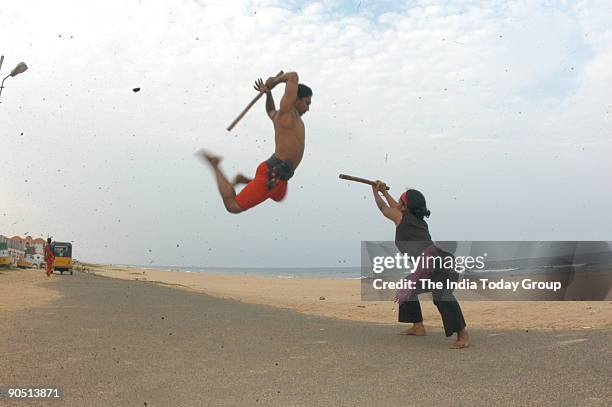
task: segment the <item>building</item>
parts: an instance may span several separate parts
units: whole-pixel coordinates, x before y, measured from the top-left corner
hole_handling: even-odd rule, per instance
[[[33,240],[34,247],[36,248],[36,253],[41,255],[44,254],[44,247],[47,241],[41,238],[37,238]]]
[[[16,264],[18,260],[24,258],[26,250],[25,240],[18,236],[13,236],[15,237],[10,238],[0,235],[0,243],[4,243],[7,245],[8,253],[11,259],[13,264]]]
[[[43,255],[44,253],[44,247],[46,243],[45,239],[39,238],[33,239],[29,236],[25,239],[30,239],[26,244],[34,248],[34,253],[31,254],[38,254]]]

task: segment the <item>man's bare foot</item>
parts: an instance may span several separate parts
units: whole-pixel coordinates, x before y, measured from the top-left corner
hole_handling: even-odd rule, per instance
[[[399,335],[416,336],[426,336],[426,332],[423,324],[419,324],[419,325],[416,324],[411,327],[399,333]]]
[[[457,337],[456,341],[451,344],[450,347],[452,349],[460,349],[469,347],[469,336],[466,328],[463,329],[457,333]]]
[[[234,186],[241,184],[246,184],[252,181],[252,179],[247,177],[240,173],[236,175],[232,183],[233,187]]]
[[[222,157],[218,156],[216,156],[212,154],[206,150],[202,149],[197,152],[196,155],[210,164],[213,168],[217,168],[220,163],[222,159]]]

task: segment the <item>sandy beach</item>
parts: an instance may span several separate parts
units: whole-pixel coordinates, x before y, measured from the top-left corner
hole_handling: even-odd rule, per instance
[[[49,284],[55,284],[59,281],[55,279],[43,279],[45,272],[41,270],[16,270],[0,270],[0,315],[30,308],[36,308],[45,306],[57,299],[61,298],[61,294],[58,290],[53,290]]]
[[[220,298],[232,299],[247,303],[263,304],[296,311],[304,314],[358,321],[392,324],[397,322],[397,305],[391,302],[360,301],[360,284],[358,280],[330,278],[285,278],[254,276],[223,275],[207,273],[189,273],[176,271],[128,268],[112,266],[92,267],[89,271],[101,276],[130,280],[151,282],[203,293]],[[463,301],[461,305],[469,327],[500,329],[560,329],[567,330],[612,329],[612,301],[579,302],[515,301]],[[422,306],[426,326],[441,327],[441,321],[436,308],[426,296],[422,295]]]

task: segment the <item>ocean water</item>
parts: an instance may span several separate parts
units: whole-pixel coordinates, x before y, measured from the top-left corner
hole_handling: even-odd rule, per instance
[[[193,273],[204,273],[234,275],[254,275],[283,278],[302,278],[306,277],[315,278],[331,278],[354,279],[359,279],[361,274],[360,267],[313,267],[309,268],[303,267],[295,268],[291,267],[283,268],[243,268],[221,267],[202,267],[194,266],[190,267],[176,266],[150,265],[116,265],[128,268],[166,270]]]
[[[486,261],[486,269],[465,271],[463,276],[490,274],[505,275],[542,274],[576,272],[580,273],[608,271],[612,273],[612,251],[594,253],[576,254],[572,258],[558,257],[527,258],[493,261]],[[360,266],[344,267],[290,267],[276,268],[272,267],[262,268],[210,267],[192,266],[188,267],[167,265],[117,265],[130,268],[168,270],[192,273],[204,273],[234,275],[252,275],[269,276],[281,278],[305,278],[303,277],[354,279],[373,277],[370,264],[364,268],[364,276],[362,277]],[[404,270],[397,271],[388,270],[386,275],[390,277],[403,277],[409,273]]]

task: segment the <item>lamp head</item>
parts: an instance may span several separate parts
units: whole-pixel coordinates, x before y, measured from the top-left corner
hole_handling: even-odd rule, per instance
[[[21,62],[11,71],[10,76],[13,77],[26,71],[28,68],[25,62]]]

